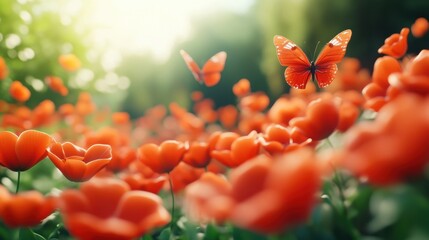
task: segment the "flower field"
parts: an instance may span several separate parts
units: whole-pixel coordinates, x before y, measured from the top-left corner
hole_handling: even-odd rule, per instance
[[[371,71],[362,67],[359,60],[347,56],[347,46],[353,44],[352,29],[344,31],[324,42],[316,61],[310,61],[297,44],[284,37],[276,36],[272,48],[285,72],[285,84],[289,84],[292,90],[273,100],[266,92],[252,90],[254,79],[238,79],[231,88],[222,90],[233,93],[237,103],[219,107],[201,91],[194,91],[188,96],[192,109],[175,102],[154,105],[135,118],[125,111],[115,111],[97,104],[91,92],[82,90],[73,104],[54,101],[72,92],[66,80],[53,73],[46,76],[41,84],[57,95],[55,99],[46,98],[36,104],[30,104],[33,90],[23,81],[12,78],[17,65],[0,56],[0,112],[0,239],[80,239],[84,240],[179,239],[327,239],[429,239],[429,81],[429,49],[419,49],[418,55],[408,54],[409,44],[427,35],[429,24],[425,18],[418,18],[414,24],[386,37]],[[206,62],[196,62],[185,50],[175,54],[183,57],[183,65],[207,91],[224,80],[222,74],[230,56],[227,50],[208,56]],[[56,62],[62,74],[71,75],[82,68],[83,63],[75,54],[60,54]]]

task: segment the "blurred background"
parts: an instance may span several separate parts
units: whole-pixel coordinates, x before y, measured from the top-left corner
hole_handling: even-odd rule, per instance
[[[206,97],[213,99],[217,107],[236,102],[230,88],[241,78],[249,78],[253,91],[264,91],[273,99],[289,91],[283,77],[284,68],[278,62],[272,40],[274,35],[283,35],[297,43],[310,58],[318,41],[324,44],[344,29],[352,28],[353,36],[345,56],[359,58],[363,67],[370,69],[378,55],[377,50],[383,43],[385,38],[400,31],[402,27],[410,27],[417,17],[429,17],[429,1],[419,0],[404,1],[400,0],[267,0],[263,1],[249,0],[180,0],[143,1],[135,0],[58,0],[54,1],[32,0],[0,0],[0,56],[6,60],[10,73],[9,78],[23,82],[33,93],[27,105],[33,106],[48,98],[59,104],[75,102],[78,94],[82,90],[89,91],[99,106],[108,105],[115,111],[127,111],[134,117],[141,116],[145,110],[158,104],[167,104],[174,101],[186,107],[191,106],[190,93],[196,90],[202,91]],[[215,53],[224,50],[228,55],[221,82],[216,87],[208,88],[196,82],[179,53],[180,48],[186,50],[200,66]],[[70,91],[69,96],[63,97],[53,92],[44,85],[43,79],[49,75],[61,76]],[[83,64],[77,72],[67,73],[58,63],[58,56],[69,53],[76,55]],[[429,39],[427,35],[422,39],[409,38],[409,53],[414,53],[423,48],[428,48]],[[7,95],[7,87],[2,84],[0,92],[3,96]]]

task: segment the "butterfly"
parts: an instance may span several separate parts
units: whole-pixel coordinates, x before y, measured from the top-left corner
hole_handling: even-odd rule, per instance
[[[204,65],[201,69],[188,53],[183,50],[180,50],[180,54],[181,54],[187,66],[194,76],[196,80],[200,83],[204,83],[207,87],[215,86],[220,80],[221,76],[221,72],[223,71],[227,55],[226,52],[222,51],[216,54],[209,59]]]
[[[317,82],[319,87],[327,87],[333,80],[337,71],[337,63],[341,61],[345,54],[347,46],[351,38],[352,32],[350,29],[346,29],[337,35],[325,45],[315,61],[309,61],[306,55],[299,46],[290,40],[282,36],[276,35],[274,38],[274,44],[276,48],[277,56],[279,61],[282,66],[287,66],[284,74],[286,82],[291,86],[300,89],[304,89],[310,77]]]

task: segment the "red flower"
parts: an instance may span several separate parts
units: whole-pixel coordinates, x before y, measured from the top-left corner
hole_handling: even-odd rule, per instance
[[[240,165],[246,161],[258,155],[259,151],[260,144],[257,138],[257,133],[253,132],[248,135],[239,137],[233,133],[225,133],[221,134],[214,149],[211,152],[211,156],[226,166],[231,167],[236,167]]]
[[[0,165],[1,165],[13,171],[24,171],[29,169],[45,158],[47,154],[46,149],[51,143],[52,139],[50,136],[42,132],[34,130],[28,130],[23,132],[18,136],[11,132],[6,131],[0,132]]]
[[[243,97],[247,95],[250,91],[251,86],[249,80],[244,78],[242,79],[241,79],[236,83],[233,86],[233,92],[235,96],[239,97]]]
[[[410,29],[408,28],[403,28],[400,33],[400,34],[396,33],[391,35],[391,36],[386,39],[384,45],[378,49],[378,53],[380,53],[388,55],[396,58],[400,58],[401,57],[406,53],[408,45],[407,43],[407,39]]]
[[[423,171],[429,160],[429,150],[427,146],[429,139],[429,99],[422,99],[416,95],[404,94],[387,104],[379,111],[375,121],[371,122],[363,122],[351,128],[346,136],[344,149],[339,155],[345,167],[358,176],[368,180],[370,183],[383,186],[397,183],[409,178],[420,175]]]
[[[211,159],[209,146],[207,143],[203,142],[193,142],[190,146],[188,151],[185,154],[182,161],[194,167],[199,168],[203,168],[207,166],[210,162]]]
[[[151,143],[143,145],[138,149],[138,159],[143,163],[154,171],[158,173],[168,173],[172,171],[179,163],[182,160],[183,156],[187,150],[187,146],[180,142],[172,140],[167,140],[162,143],[159,146]]]
[[[86,150],[69,142],[62,143],[64,144],[55,143],[48,148],[48,156],[55,165],[63,174],[68,180],[79,182],[88,180],[92,177],[109,163],[112,157],[110,145],[96,144]]]
[[[305,117],[299,117],[295,118],[290,121],[290,125],[299,129],[303,132],[305,136],[317,141],[326,138],[334,132],[337,127],[339,120],[339,112],[337,107],[332,99],[328,98],[324,99],[318,99],[313,101],[308,105]]]
[[[140,191],[131,191],[126,183],[113,179],[98,179],[83,183],[79,190],[67,190],[62,193],[60,197],[60,209],[63,215],[65,225],[69,232],[75,237],[79,239],[104,239],[127,240],[134,239],[150,231],[151,229],[165,225],[170,221],[170,216],[168,212],[162,205],[162,200],[156,195],[148,192]]]
[[[56,204],[56,199],[51,197],[46,198],[40,193],[35,191],[23,192],[16,195],[12,195],[2,186],[0,186],[0,219],[8,226],[13,228],[20,227],[32,227],[37,225],[54,211]]]

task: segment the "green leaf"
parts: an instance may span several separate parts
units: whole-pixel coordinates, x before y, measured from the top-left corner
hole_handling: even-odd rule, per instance
[[[169,240],[171,235],[171,232],[170,228],[166,228],[160,233],[159,238],[161,240]]]

